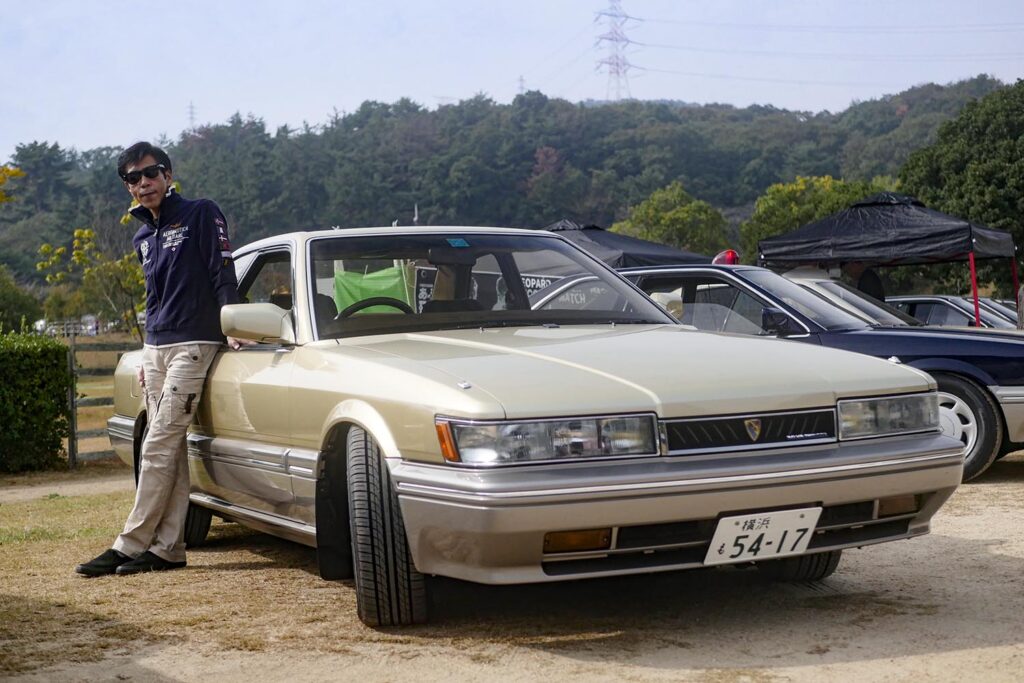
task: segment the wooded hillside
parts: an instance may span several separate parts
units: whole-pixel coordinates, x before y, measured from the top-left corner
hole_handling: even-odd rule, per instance
[[[857,103],[840,113],[793,112],[766,106],[693,105],[631,101],[611,104],[575,104],[530,91],[504,106],[482,96],[430,110],[408,100],[387,104],[368,102],[321,125],[268,131],[260,118],[233,116],[228,122],[187,131],[177,141],[163,141],[186,196],[206,196],[218,201],[229,219],[235,244],[290,230],[340,226],[411,224],[418,205],[420,224],[541,226],[563,217],[609,226],[656,190],[678,180],[689,194],[733,215],[738,207],[748,207],[769,185],[803,176],[829,175],[863,181],[880,174],[895,175],[912,152],[932,142],[941,123],[957,115],[966,103],[1001,88],[1003,83],[981,76],[948,86],[925,85],[873,101]],[[90,227],[128,243],[134,227],[110,230],[127,208],[128,196],[114,170],[119,147],[76,151],[52,141],[21,144],[9,162],[26,173],[8,180],[4,190],[16,200],[0,206],[0,264],[7,264],[21,282],[40,278],[34,268],[41,243],[68,243],[75,228]]]

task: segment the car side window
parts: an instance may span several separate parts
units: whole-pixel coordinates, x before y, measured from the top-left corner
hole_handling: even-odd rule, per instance
[[[966,314],[947,305],[935,303],[919,303],[916,308],[915,316],[930,325],[941,326],[969,326],[973,322]]]
[[[542,310],[617,310],[622,308],[622,297],[606,283],[599,281],[595,277],[585,281],[574,283],[549,300],[542,306]]]
[[[707,274],[688,275],[661,278],[657,277],[645,278],[641,286],[650,297],[683,323],[691,325],[701,330],[756,335],[768,334],[762,325],[763,302],[732,283]]]
[[[287,311],[293,308],[292,278],[290,253],[286,251],[275,251],[259,255],[248,270],[239,286],[239,299],[246,303],[272,303]]]

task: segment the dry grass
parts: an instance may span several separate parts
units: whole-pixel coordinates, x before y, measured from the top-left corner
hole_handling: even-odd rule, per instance
[[[113,648],[137,648],[161,640],[190,641],[200,648],[261,651],[300,641],[343,644],[345,632],[366,634],[354,619],[354,601],[350,585],[324,582],[316,575],[314,551],[252,532],[234,524],[214,523],[208,547],[190,552],[188,569],[151,575],[89,579],[73,574],[73,566],[105,550],[117,535],[131,505],[133,493],[122,493],[73,497],[51,496],[0,507],[0,676],[67,662],[97,661]],[[104,469],[96,462],[85,469],[97,473]],[[20,481],[30,481],[35,477],[21,476]]]
[[[431,578],[433,624],[379,632],[363,626],[356,617],[354,589],[350,582],[325,582],[318,577],[314,550],[226,523],[215,522],[206,546],[189,551],[187,569],[147,575],[88,579],[73,574],[73,567],[109,547],[130,509],[132,492],[43,498],[0,505],[0,677],[51,666],[102,660],[112,653],[139,653],[151,645],[172,647],[208,662],[264,656],[316,663],[318,654],[337,655],[354,666],[376,664],[373,679],[411,679],[417,656],[489,665],[495,673],[525,657],[551,674],[604,672],[607,681],[620,670],[600,667],[627,664],[640,657],[656,663],[668,651],[666,677],[674,668],[715,670],[725,662],[764,666],[766,670],[731,669],[720,678],[706,671],[703,680],[760,680],[782,661],[758,658],[759,646],[786,652],[791,666],[817,666],[823,662],[894,661],[912,656],[925,663],[937,654],[963,654],[966,671],[987,661],[998,646],[1019,658],[1020,575],[1024,552],[1013,530],[1021,512],[1020,486],[1024,481],[1024,452],[999,463],[979,483],[963,487],[937,519],[939,528],[932,537],[850,553],[838,578],[815,590],[774,586],[748,571],[693,572],[531,586],[487,587]],[[41,474],[0,480],[0,485],[51,483],[66,476],[94,476],[115,471],[93,462],[79,472]],[[337,679],[340,670],[305,670],[305,680]],[[887,635],[875,643],[866,631]],[[957,578],[970,570],[972,581]]]

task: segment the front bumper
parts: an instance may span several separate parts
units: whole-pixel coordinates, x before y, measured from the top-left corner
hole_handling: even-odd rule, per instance
[[[735,513],[817,505],[824,506],[809,552],[860,546],[926,534],[931,517],[961,482],[963,461],[960,443],[940,435],[931,434],[773,451],[760,451],[724,456],[657,457],[626,461],[529,466],[482,470],[388,460],[396,485],[413,558],[418,571],[490,584],[526,583],[701,567],[717,518]],[[613,544],[609,550],[548,554],[542,550],[547,532],[611,527]],[[922,503],[917,511],[897,517],[877,518],[877,499],[914,493]]]
[[[1013,443],[1019,443],[1024,442],[1024,386],[1008,386],[1004,387],[988,387],[997,400],[1004,415],[1009,440]]]

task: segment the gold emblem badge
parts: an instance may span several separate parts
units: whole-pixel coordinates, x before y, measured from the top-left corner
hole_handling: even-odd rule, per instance
[[[760,419],[745,419],[744,423],[747,433],[752,442],[756,442],[760,436],[762,428],[762,424]]]

